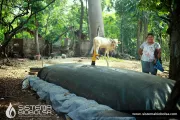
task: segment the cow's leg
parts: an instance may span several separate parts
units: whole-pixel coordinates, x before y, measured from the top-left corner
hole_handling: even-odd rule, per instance
[[[96,55],[99,55],[99,46],[97,46],[96,49]]]
[[[107,58],[109,58],[109,50],[107,53]]]
[[[105,58],[107,54],[107,50],[105,50],[104,54]]]
[[[100,46],[98,44],[95,48],[96,54],[97,55],[96,58],[99,59],[99,50]]]
[[[107,49],[105,52],[105,58],[107,54],[107,58],[109,58],[109,51]]]

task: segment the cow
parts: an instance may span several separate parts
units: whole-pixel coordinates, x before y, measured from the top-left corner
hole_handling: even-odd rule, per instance
[[[113,39],[101,37],[97,36],[99,37],[95,37],[93,40],[93,46],[91,50],[91,55],[93,52],[93,50],[96,51],[96,54],[99,55],[98,53],[99,49],[104,48],[105,48],[105,54],[104,54],[106,57],[106,54],[109,59],[109,52],[115,50],[118,45],[119,44],[121,43],[117,40],[119,39]]]

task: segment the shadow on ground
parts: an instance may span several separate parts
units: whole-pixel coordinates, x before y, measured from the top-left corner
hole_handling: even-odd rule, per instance
[[[13,120],[36,120],[65,120],[64,115],[60,115],[58,116],[52,109],[52,114],[46,118],[42,116],[38,116],[31,118],[33,117],[19,117],[18,112],[18,106],[21,105],[46,105],[44,101],[40,101],[36,93],[33,91],[29,89],[30,90],[21,90],[21,85],[22,79],[16,78],[10,78],[6,77],[4,78],[0,78],[0,119],[4,120],[8,119],[6,116],[6,111],[10,103],[11,103],[16,111],[16,115],[14,119],[13,117]]]

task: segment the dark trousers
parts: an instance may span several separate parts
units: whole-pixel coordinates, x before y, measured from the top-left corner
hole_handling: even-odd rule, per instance
[[[154,68],[154,62],[141,61],[142,67],[142,72],[145,73],[149,73],[147,74],[151,73],[152,75],[156,75],[157,73],[157,69]]]

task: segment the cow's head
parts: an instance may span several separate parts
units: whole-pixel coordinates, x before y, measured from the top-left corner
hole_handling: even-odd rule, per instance
[[[117,45],[122,43],[119,41],[117,40],[119,39],[111,39],[111,45],[114,49],[119,46]]]

